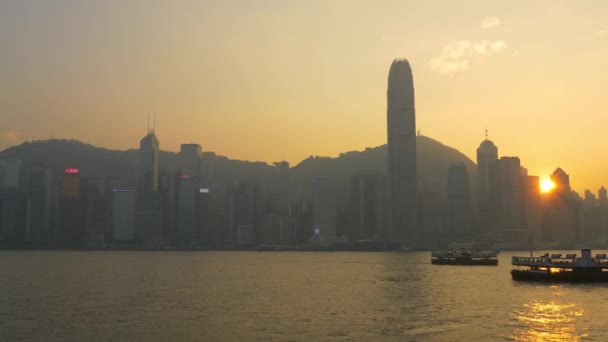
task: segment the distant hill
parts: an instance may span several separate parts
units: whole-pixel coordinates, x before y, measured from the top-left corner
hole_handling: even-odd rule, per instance
[[[26,169],[35,164],[41,162],[52,167],[54,174],[61,174],[65,168],[79,168],[82,174],[89,176],[104,176],[112,178],[121,176],[124,172],[128,172],[131,168],[129,155],[129,151],[119,151],[96,147],[92,145],[82,143],[77,140],[52,139],[38,141],[26,142],[20,145],[8,148],[0,153],[0,158],[11,158],[20,159]]]
[[[120,151],[101,148],[74,140],[53,139],[28,142],[12,147],[0,152],[0,159],[9,158],[21,159],[25,169],[40,161],[51,166],[56,174],[61,174],[65,168],[78,167],[84,176],[103,177],[118,179],[134,175],[137,164],[137,150]],[[372,173],[386,174],[387,164],[387,151],[386,144],[378,147],[368,148],[364,151],[353,151],[340,154],[338,158],[322,157],[309,157],[290,169],[289,174],[294,194],[301,195],[310,194],[312,181],[316,176],[332,176],[337,178],[340,185],[340,198],[345,199],[348,191],[347,185],[350,176],[357,174]],[[463,162],[469,173],[471,185],[474,186],[476,167],[472,161],[457,150],[424,136],[417,136],[419,189],[445,192],[448,169],[451,163]],[[213,158],[213,174],[215,182],[225,184],[241,181],[256,181],[271,185],[277,181],[278,168],[266,163],[235,160],[222,156],[206,153],[204,159]],[[160,170],[174,170],[177,159],[177,153],[162,151],[160,157]]]
[[[332,176],[337,178],[340,182],[342,197],[346,196],[349,176],[354,174],[375,173],[386,174],[388,162],[387,157],[387,144],[378,147],[368,148],[364,151],[353,151],[340,154],[338,158],[318,157],[309,157],[292,169],[292,176],[300,186],[300,192],[309,189],[315,176]],[[425,136],[417,136],[417,159],[418,185],[419,191],[438,191],[443,193],[446,191],[448,170],[451,164],[460,162],[464,163],[469,175],[470,183],[474,190],[476,175],[476,164],[466,156],[457,150]]]

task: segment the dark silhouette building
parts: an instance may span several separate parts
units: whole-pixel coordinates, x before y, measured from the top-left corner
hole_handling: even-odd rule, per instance
[[[135,220],[135,191],[128,189],[114,189],[112,195],[113,196],[112,203],[112,239],[118,241],[132,241],[136,238],[135,231],[136,233]]]
[[[148,134],[140,140],[139,161],[140,190],[141,194],[158,191],[159,173],[159,141],[156,136],[154,129],[149,129]]]
[[[312,195],[312,210],[313,240],[322,245],[331,245],[336,243],[338,218],[338,209],[336,191],[337,186],[335,177],[316,177],[313,182]]]
[[[492,166],[498,159],[498,150],[494,143],[490,140],[488,140],[487,131],[486,129],[486,137],[477,149],[477,168],[478,220],[478,230],[477,232],[482,240],[487,240],[491,234],[493,219],[490,205],[491,201],[491,179],[490,170]]]
[[[382,232],[380,227],[381,221],[381,198],[380,179],[379,175],[369,174],[364,175],[355,175],[351,177],[349,212],[350,216],[349,225],[349,236],[351,240],[368,239],[380,239]]]
[[[195,180],[186,174],[181,174],[178,180],[177,193],[177,231],[178,243],[181,245],[191,245],[197,240],[197,228],[196,219],[197,215],[196,198],[198,189],[196,189]]]
[[[200,182],[201,178],[201,165],[202,149],[199,144],[181,144],[181,148],[178,157],[178,168],[181,173],[189,176],[195,183],[197,186]]]
[[[83,195],[85,186],[81,183],[84,183],[80,176],[78,168],[67,168],[65,172],[62,183],[62,187],[61,198],[59,206],[58,221],[56,229],[56,240],[57,246],[64,248],[81,248],[84,241],[87,211],[86,204],[86,199]]]
[[[554,189],[545,195],[543,209],[542,239],[548,242],[556,242],[565,247],[571,248],[582,239],[581,225],[582,217],[582,204],[578,197],[571,191],[569,176],[563,169],[557,168],[550,177],[555,185]]]
[[[4,243],[20,245],[30,242],[30,210],[31,206],[30,197],[25,193],[15,188],[0,187],[0,243]]]
[[[521,230],[523,188],[520,161],[518,157],[503,157],[490,165],[490,185],[491,225],[498,241],[516,244],[520,242],[525,237],[518,235]],[[525,239],[527,242],[527,234]]]
[[[211,188],[199,188],[198,191],[196,201],[197,211],[196,209],[197,232],[198,239],[203,245],[210,246],[216,241],[215,230],[212,225],[212,213]]]
[[[30,223],[31,231],[30,240],[36,242],[47,243],[51,242],[52,238],[50,231],[52,188],[52,173],[50,168],[41,164],[33,166],[29,171],[28,176],[28,194],[31,199],[31,214]]]
[[[390,240],[397,242],[414,242],[417,237],[417,222],[416,218],[417,210],[417,174],[416,145],[416,122],[413,79],[412,72],[409,62],[404,59],[395,59],[391,65],[388,80],[387,104],[388,158],[388,168],[390,188],[390,205],[391,227]]]
[[[463,162],[451,165],[448,172],[447,207],[447,235],[456,240],[470,238],[471,232],[471,206],[470,189],[467,171]]]

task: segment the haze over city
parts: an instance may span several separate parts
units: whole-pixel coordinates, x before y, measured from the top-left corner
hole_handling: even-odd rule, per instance
[[[294,165],[310,155],[335,156],[342,152],[386,144],[386,80],[388,63],[398,56],[406,56],[412,65],[416,90],[417,128],[424,134],[457,149],[473,160],[486,126],[501,155],[518,156],[530,173],[544,177],[560,166],[570,174],[573,188],[582,194],[585,188],[594,190],[606,184],[608,161],[603,157],[608,138],[605,133],[607,105],[602,85],[608,81],[605,61],[608,56],[608,3],[600,1],[574,2],[537,1],[530,2],[467,1],[463,2],[369,1],[229,1],[225,2],[195,1],[118,1],[90,2],[71,1],[6,1],[0,3],[0,42],[4,48],[0,72],[0,150],[32,139],[73,138],[106,148],[119,149],[137,148],[136,142],[146,132],[147,116],[157,116],[157,132],[163,150],[176,151],[184,141],[198,142],[206,150],[245,160],[275,161],[286,160]]]
[[[572,341],[587,340],[608,341],[608,288],[600,284],[608,282],[608,117],[608,101],[604,85],[608,83],[608,1],[387,0],[0,0],[0,335],[0,340],[71,341]]]

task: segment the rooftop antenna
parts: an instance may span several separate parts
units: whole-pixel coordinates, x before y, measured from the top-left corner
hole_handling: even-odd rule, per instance
[[[150,130],[150,115],[148,112],[147,125],[147,131],[149,134]]]
[[[51,132],[51,140],[54,140],[54,132],[52,127]]]
[[[154,113],[153,129],[154,134],[155,133],[156,123],[156,114]]]
[[[487,142],[488,138],[488,131],[487,126],[486,124],[485,131],[485,139]]]

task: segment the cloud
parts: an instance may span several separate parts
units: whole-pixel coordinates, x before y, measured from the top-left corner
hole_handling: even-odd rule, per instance
[[[516,49],[512,51],[511,55],[514,57],[518,57],[520,55],[520,51]]]
[[[440,74],[449,75],[458,72],[462,72],[468,69],[471,64],[480,64],[488,58],[505,50],[508,46],[506,42],[502,40],[491,41],[483,40],[477,42],[473,42],[468,40],[461,40],[450,43],[444,47],[441,55],[433,58],[429,61],[429,67]]]
[[[595,33],[595,35],[602,37],[606,35],[607,31],[606,33],[606,30],[602,29],[598,30]]]
[[[480,28],[485,29],[491,29],[500,25],[501,24],[501,20],[499,18],[491,16],[485,16],[480,23]]]

